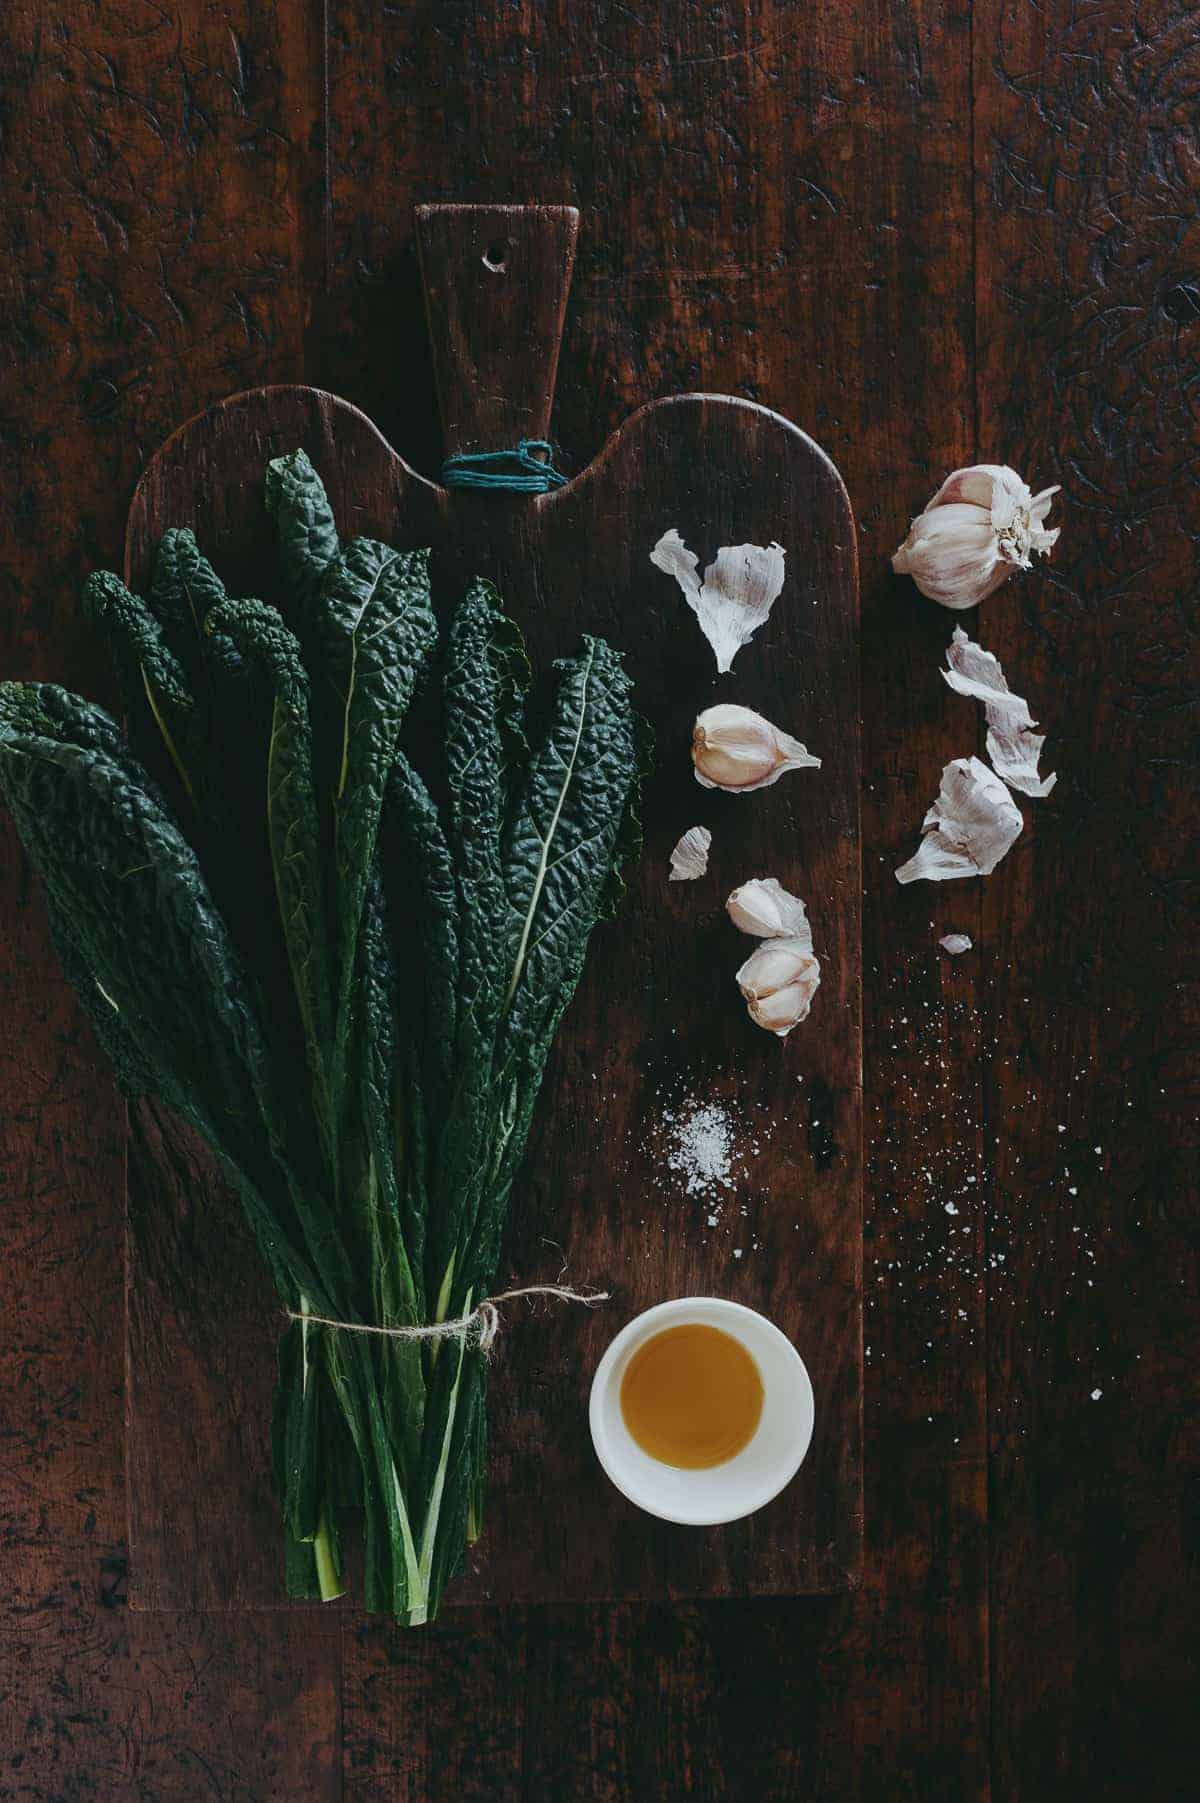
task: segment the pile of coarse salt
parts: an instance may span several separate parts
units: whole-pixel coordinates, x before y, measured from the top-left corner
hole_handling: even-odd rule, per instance
[[[668,1141],[666,1161],[668,1168],[681,1179],[686,1193],[695,1197],[714,1197],[717,1191],[733,1189],[734,1123],[732,1116],[720,1103],[689,1101],[676,1108],[664,1110],[661,1117]]]

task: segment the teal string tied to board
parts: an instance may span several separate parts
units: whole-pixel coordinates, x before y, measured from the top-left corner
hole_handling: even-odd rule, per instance
[[[459,453],[446,458],[440,476],[444,487],[530,494],[542,494],[565,485],[567,478],[554,467],[552,447],[547,440],[522,439],[515,449],[477,453]]]

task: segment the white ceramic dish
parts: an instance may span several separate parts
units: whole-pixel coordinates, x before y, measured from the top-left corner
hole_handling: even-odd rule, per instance
[[[589,1416],[593,1444],[604,1471],[617,1488],[640,1508],[662,1519],[684,1525],[705,1526],[734,1521],[754,1512],[775,1497],[794,1476],[809,1449],[814,1423],[814,1399],[810,1380],[802,1359],[785,1335],[769,1319],[742,1305],[718,1298],[689,1296],[654,1306],[627,1324],[609,1345],[597,1368],[591,1388]],[[683,1470],[660,1462],[644,1452],[627,1430],[620,1407],[620,1387],[631,1357],[645,1341],[666,1328],[698,1323],[719,1328],[737,1339],[755,1358],[764,1386],[763,1412],[754,1436],[740,1453],[719,1466]]]

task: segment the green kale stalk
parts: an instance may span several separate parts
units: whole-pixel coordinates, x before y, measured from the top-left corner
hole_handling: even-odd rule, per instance
[[[126,1093],[157,1095],[204,1136],[232,1181],[287,1311],[373,1326],[411,1328],[467,1316],[494,1287],[502,1229],[551,1043],[580,977],[591,929],[618,901],[621,866],[638,852],[637,803],[648,747],[618,655],[596,638],[556,665],[553,696],[531,733],[530,672],[520,635],[490,584],[474,581],[441,629],[431,602],[428,557],[361,538],[343,545],[317,473],[301,451],[268,466],[265,497],[277,528],[285,610],[228,594],[187,530],[165,535],[146,599],[103,572],[88,580],[84,606],[110,636],[123,682],[128,736],[99,708],[51,684],[0,684],[0,783],[30,860],[41,874],[55,944]],[[427,1341],[357,1334],[296,1319],[281,1338],[273,1433],[289,1590],[307,1598],[341,1594],[346,1510],[362,1511],[365,1604],[413,1625],[430,1620],[480,1526],[484,1486],[485,1362],[472,1336]],[[418,687],[436,724],[417,758],[403,734]]]

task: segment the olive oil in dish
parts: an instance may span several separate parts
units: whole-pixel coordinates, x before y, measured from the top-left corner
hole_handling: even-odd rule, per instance
[[[664,1464],[686,1469],[704,1469],[723,1464],[740,1453],[753,1437],[762,1414],[764,1391],[758,1364],[740,1340],[718,1328],[700,1323],[687,1323],[659,1332],[639,1347],[630,1360],[620,1387],[620,1408],[628,1432],[645,1453]]]

